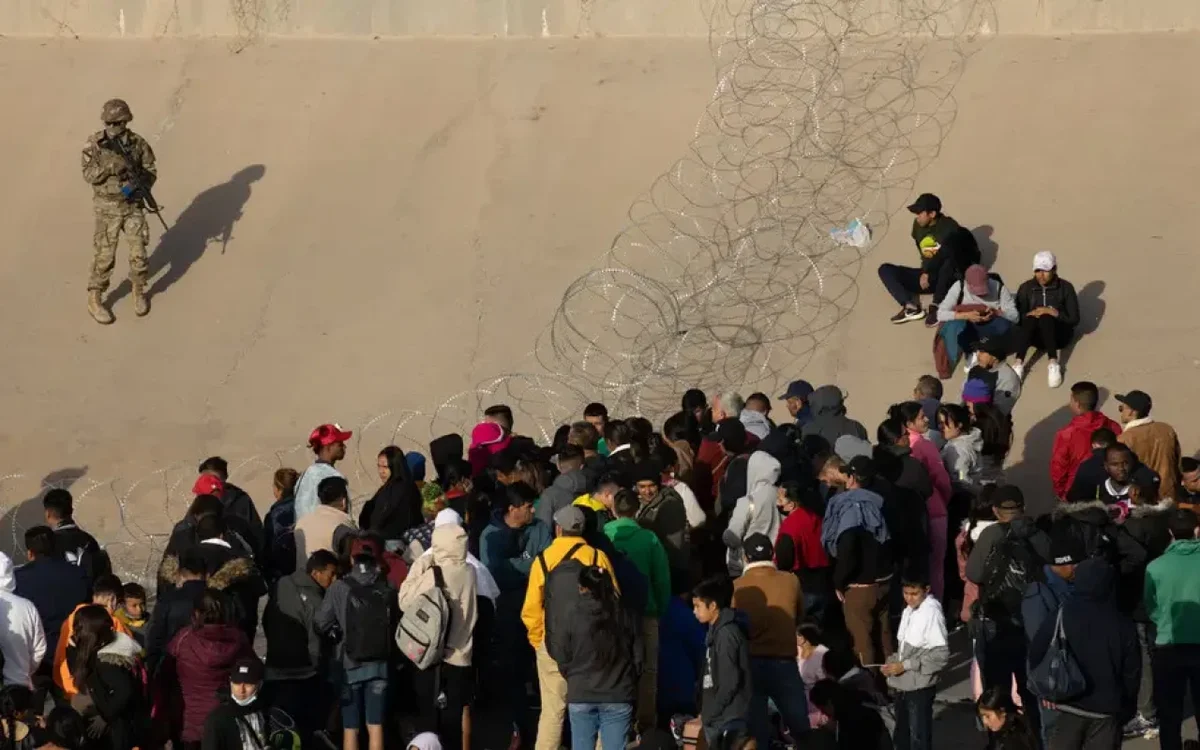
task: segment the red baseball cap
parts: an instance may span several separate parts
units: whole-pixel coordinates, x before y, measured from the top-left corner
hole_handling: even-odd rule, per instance
[[[316,428],[310,433],[309,446],[313,448],[325,447],[335,443],[348,441],[352,436],[352,432],[344,430],[335,423],[333,424],[324,424]]]
[[[213,495],[218,497],[222,496],[225,489],[225,483],[217,476],[210,474],[201,474],[194,483],[192,490],[195,495]]]

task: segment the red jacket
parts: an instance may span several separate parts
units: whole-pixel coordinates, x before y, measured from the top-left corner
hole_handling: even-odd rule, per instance
[[[821,540],[823,518],[804,507],[798,507],[783,519],[775,545],[778,552],[785,539],[791,544],[783,544],[791,549],[790,566],[779,568],[790,572],[826,568],[830,566],[830,561],[823,547]]]
[[[181,736],[184,742],[201,742],[204,724],[209,715],[219,704],[218,690],[227,685],[234,663],[240,658],[254,653],[243,631],[233,625],[208,624],[198,628],[186,627],[177,634],[167,646],[168,653],[174,658],[179,690],[182,696]]]
[[[1055,494],[1060,500],[1066,498],[1080,464],[1092,456],[1091,434],[1096,430],[1106,428],[1112,430],[1118,437],[1122,431],[1120,425],[1098,412],[1088,412],[1076,416],[1063,428],[1057,432],[1053,446],[1050,467],[1050,473]]]

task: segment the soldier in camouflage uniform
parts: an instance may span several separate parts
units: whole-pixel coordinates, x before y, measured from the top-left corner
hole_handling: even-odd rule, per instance
[[[88,311],[99,324],[113,323],[113,314],[103,305],[103,296],[109,285],[119,239],[124,234],[129,248],[129,277],[132,284],[135,315],[144,316],[149,312],[149,302],[146,295],[148,226],[141,201],[131,201],[128,196],[130,169],[124,158],[115,151],[102,145],[109,138],[118,139],[133,159],[139,162],[151,182],[156,178],[155,158],[152,149],[145,139],[128,129],[127,125],[133,118],[126,101],[114,99],[105,103],[102,110],[104,129],[89,137],[82,152],[82,177],[93,187],[95,220],[94,241],[94,257],[88,284]]]

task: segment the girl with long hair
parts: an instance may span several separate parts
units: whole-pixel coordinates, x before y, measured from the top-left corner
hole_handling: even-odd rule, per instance
[[[182,699],[182,717],[175,717],[178,721],[177,728],[184,750],[198,750],[202,738],[205,719],[219,704],[218,691],[227,684],[229,674],[234,664],[239,658],[254,653],[245,634],[234,622],[225,593],[210,588],[203,593],[197,602],[193,613],[191,626],[181,629],[168,645],[167,651],[175,660],[178,686]]]
[[[573,750],[595,750],[599,736],[601,750],[623,750],[633,721],[633,706],[636,696],[641,651],[630,616],[620,607],[611,577],[602,567],[586,567],[579,574],[580,597],[569,613],[563,612],[553,633],[547,633],[547,649],[556,662],[567,683],[567,699]]]
[[[382,449],[377,456],[377,467],[383,483],[372,498],[365,504],[359,518],[360,527],[378,534],[390,543],[390,548],[396,548],[404,532],[424,522],[421,513],[420,493],[413,478],[404,453],[398,446],[391,445]]]
[[[73,702],[82,713],[88,726],[88,735],[94,740],[105,738],[105,745],[115,750],[130,750],[141,745],[147,734],[149,719],[149,707],[146,692],[145,672],[140,659],[141,647],[129,636],[114,630],[112,618],[104,606],[90,604],[76,611],[73,622],[71,666],[72,680],[80,691]]]
[[[1040,746],[1026,720],[1013,702],[1009,691],[1005,687],[994,686],[983,693],[976,702],[976,708],[980,721],[988,733],[988,750],[1037,750]]]

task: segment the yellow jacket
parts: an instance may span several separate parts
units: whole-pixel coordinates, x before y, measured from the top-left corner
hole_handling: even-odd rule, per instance
[[[531,565],[528,588],[521,612],[521,618],[528,632],[529,642],[535,649],[544,642],[544,597],[545,575],[541,563],[535,559]],[[539,555],[544,558],[547,570],[552,571],[566,556],[568,551],[577,544],[584,543],[571,557],[586,564],[590,564],[595,553],[597,565],[605,569],[612,579],[616,588],[617,584],[613,566],[606,554],[583,542],[582,537],[572,536],[559,536]]]

